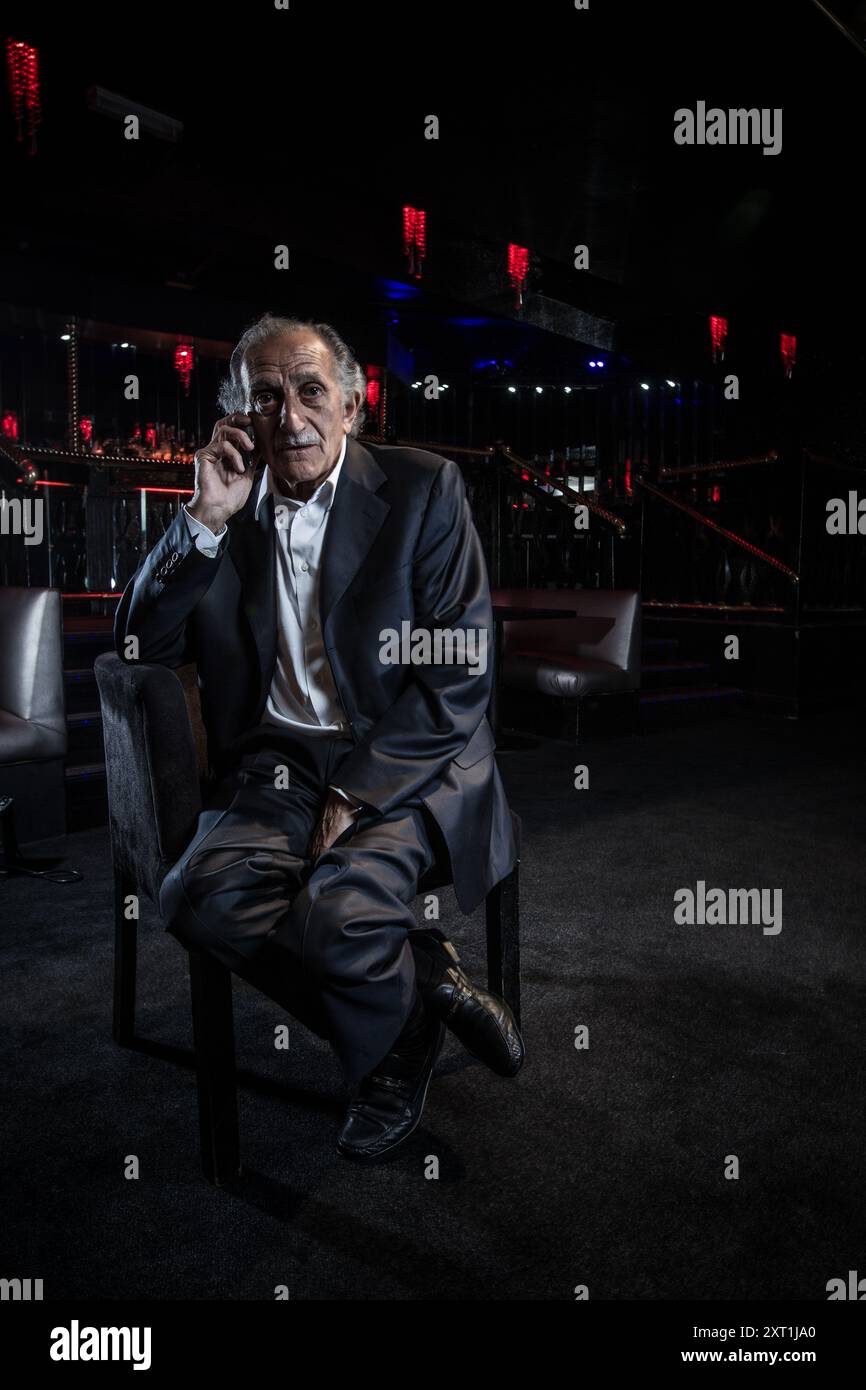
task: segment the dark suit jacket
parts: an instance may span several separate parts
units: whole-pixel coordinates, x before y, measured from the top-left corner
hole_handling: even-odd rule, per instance
[[[327,654],[355,746],[339,768],[339,786],[384,814],[415,793],[422,798],[443,833],[458,904],[468,914],[513,866],[517,857],[510,814],[494,757],[494,741],[485,713],[491,689],[493,645],[491,601],[485,562],[459,468],[453,462],[421,450],[365,445],[350,436],[323,543],[320,582],[320,617]],[[124,640],[133,633],[139,640],[138,660],[176,666],[196,662],[210,755],[215,768],[228,763],[264,711],[276,657],[276,613],[273,497],[254,516],[261,466],[244,507],[231,520],[216,559],[198,552],[181,512],[146,558],[124,592],[116,617],[115,642],[124,659]],[[465,664],[382,665],[380,632],[408,621],[413,629],[487,630],[487,672],[473,675]]]

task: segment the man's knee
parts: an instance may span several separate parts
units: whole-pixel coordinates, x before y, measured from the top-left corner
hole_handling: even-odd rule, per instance
[[[178,861],[166,875],[162,882],[159,893],[159,909],[162,919],[166,926],[170,926],[180,911],[182,906],[185,902],[185,896],[182,873],[182,861]]]
[[[392,969],[403,948],[407,936],[405,924],[377,898],[376,892],[365,893],[358,884],[311,892],[309,886],[302,889],[293,905],[285,944],[292,950],[299,953],[304,975],[308,981],[321,985],[356,981],[362,976],[368,980]]]
[[[166,929],[186,944],[207,948],[213,941],[207,925],[209,915],[206,908],[203,914],[193,908],[188,894],[187,874],[183,858],[167,874],[160,888],[159,903],[160,914]],[[203,903],[198,903],[196,908],[201,909]]]

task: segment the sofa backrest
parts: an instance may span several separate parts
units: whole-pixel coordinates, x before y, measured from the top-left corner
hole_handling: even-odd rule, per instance
[[[637,676],[639,671],[641,612],[639,590],[549,589],[509,589],[492,590],[493,603],[510,604],[533,608],[566,608],[575,610],[576,618],[559,620],[531,619],[509,620],[504,623],[503,645],[505,657],[518,652],[555,655],[562,653],[606,661]]]
[[[56,589],[3,586],[0,592],[0,708],[20,719],[39,726],[43,738],[45,758],[64,756],[67,744],[63,675],[61,595]]]

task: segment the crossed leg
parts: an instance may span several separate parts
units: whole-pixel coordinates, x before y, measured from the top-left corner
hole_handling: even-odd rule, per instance
[[[384,815],[365,813],[312,865],[306,854],[320,812],[323,793],[321,769],[292,764],[289,787],[277,788],[273,770],[286,754],[266,751],[247,761],[238,774],[236,791],[226,807],[202,812],[195,837],[163,883],[159,905],[169,931],[186,944],[208,950],[240,976],[250,981],[321,1037],[330,1039],[350,1086],[380,1062],[402,1030],[415,998],[415,969],[408,934],[416,925],[411,909],[419,878],[437,859],[425,808],[417,798]]]

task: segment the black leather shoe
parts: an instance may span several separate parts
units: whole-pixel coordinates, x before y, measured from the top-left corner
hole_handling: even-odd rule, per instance
[[[420,1061],[407,1064],[399,1049],[399,1040],[395,1047],[372,1072],[363,1078],[349,1106],[337,1143],[338,1152],[345,1157],[370,1163],[390,1157],[393,1151],[411,1135],[420,1121],[433,1068],[445,1039],[445,1027],[439,1019],[428,1013],[424,1026],[426,1046]]]
[[[418,990],[428,1011],[443,1021],[471,1054],[483,1062],[498,1075],[513,1077],[519,1072],[525,1057],[525,1047],[511,1009],[505,1001],[472,983],[460,967],[458,954],[453,944],[429,929],[411,932],[412,950],[421,950],[433,964],[427,981],[419,971]]]

